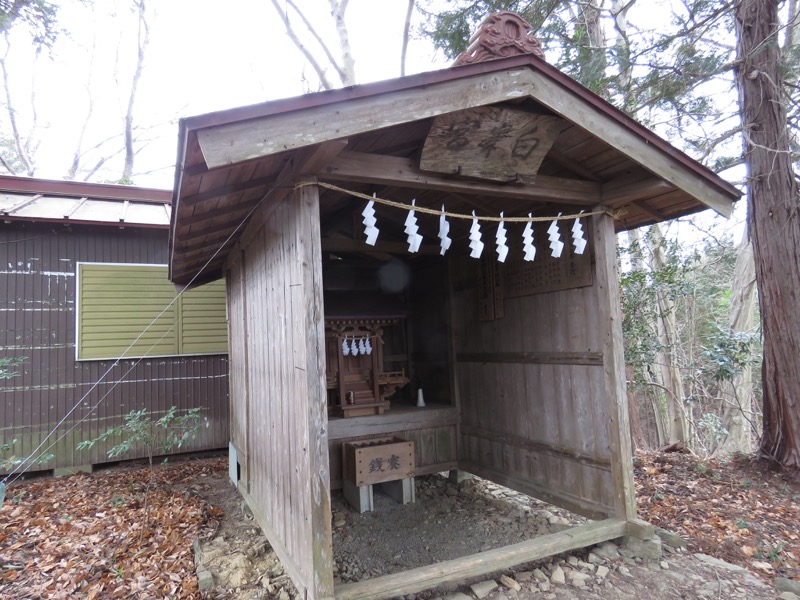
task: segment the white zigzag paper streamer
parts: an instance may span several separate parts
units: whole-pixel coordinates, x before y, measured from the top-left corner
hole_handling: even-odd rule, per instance
[[[364,233],[366,236],[366,244],[374,246],[379,233],[379,229],[375,227],[376,223],[374,205],[374,201],[370,200],[362,212],[363,219],[362,222],[365,226]],[[374,193],[372,197],[376,197]]]
[[[475,218],[475,211],[472,211],[473,221],[470,229],[470,233],[469,237],[470,241],[469,247],[472,249],[470,256],[473,258],[480,258],[484,247],[484,245],[481,239],[481,235],[480,226],[477,218]]]
[[[506,231],[504,221],[500,221],[496,233],[496,250],[498,257],[498,261],[502,263],[504,262],[507,256],[509,249],[506,244],[507,240]],[[501,211],[500,215],[501,219],[505,214]]]
[[[350,348],[347,339],[345,338],[342,342],[342,352],[343,356],[348,356],[350,353]]]
[[[359,341],[359,350],[360,354],[365,355],[367,354],[366,346],[365,345],[364,338],[362,337]]]
[[[418,228],[414,209],[410,210],[405,222],[405,226],[404,231],[408,236],[407,240],[409,245],[409,252],[414,253],[418,251],[422,241],[422,236],[418,232]],[[412,206],[415,206],[415,200],[412,200]]]
[[[572,237],[576,255],[577,254],[583,254],[587,243],[587,240],[583,237],[584,232],[579,217],[576,218],[572,227]],[[585,211],[581,211],[581,214]]]
[[[442,213],[439,219],[439,231],[438,236],[441,241],[441,249],[440,254],[444,255],[451,245],[452,239],[448,235],[450,230],[450,226],[444,213],[445,212],[444,205],[442,205]]]
[[[371,342],[369,337],[367,337],[364,346],[365,344],[366,353],[367,355],[371,355],[372,351],[372,347]]]
[[[359,350],[358,345],[355,338],[354,337],[351,343],[351,353],[353,356],[357,356],[359,354]]]
[[[557,220],[553,220],[547,231],[550,243],[551,253],[552,257],[556,258],[560,257],[564,247],[564,243],[560,241],[560,233]],[[562,212],[557,215],[560,217]]]
[[[529,262],[534,260],[536,252],[536,248],[533,242],[533,233],[532,222],[528,220],[523,232],[523,240],[524,260]],[[531,213],[528,213],[529,218],[532,217]]]

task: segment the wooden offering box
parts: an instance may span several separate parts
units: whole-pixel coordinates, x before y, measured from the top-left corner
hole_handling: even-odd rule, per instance
[[[357,486],[369,485],[413,477],[415,468],[414,443],[394,437],[389,437],[353,442],[344,442],[343,447],[343,478]]]

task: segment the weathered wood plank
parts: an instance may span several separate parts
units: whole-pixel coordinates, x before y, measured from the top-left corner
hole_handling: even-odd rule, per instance
[[[657,175],[690,194],[700,202],[726,217],[730,216],[733,206],[733,200],[730,195],[709,185],[708,179],[651,144],[634,130],[623,126],[602,110],[578,98],[564,92],[563,87],[541,72],[531,70],[530,77],[535,91],[531,96],[542,104],[596,136]]]
[[[451,426],[456,424],[458,420],[457,410],[453,407],[441,408],[426,407],[421,409],[399,410],[391,410],[384,415],[376,416],[359,417],[348,419],[331,419],[328,424],[329,429],[328,440],[340,440],[373,435],[386,435],[401,431],[434,427]]]
[[[303,278],[301,284],[304,291],[306,359],[304,365],[294,365],[298,369],[302,370],[306,379],[305,393],[307,398],[307,406],[299,413],[308,419],[303,430],[309,436],[303,440],[308,443],[299,450],[308,449],[309,467],[307,471],[310,513],[300,518],[309,518],[309,528],[312,536],[311,543],[313,578],[309,583],[314,587],[308,598],[325,598],[333,595],[333,561],[330,494],[330,482],[327,427],[327,409],[326,370],[324,353],[318,351],[325,346],[322,268],[322,252],[320,242],[320,225],[318,188],[314,186],[299,188],[299,203],[303,209],[297,230],[298,240],[301,245],[300,258]]]
[[[339,237],[331,237],[322,239],[322,250],[326,252],[354,252],[372,254],[406,254],[408,251],[408,244],[401,242],[393,242],[377,241],[374,246],[367,245],[363,239],[355,239]],[[417,254],[424,255],[440,255],[440,250],[438,246],[428,245],[423,245],[418,249]]]
[[[489,179],[503,182],[514,181],[534,182],[541,163],[564,125],[562,120],[551,115],[542,115],[507,107],[483,106],[438,116],[434,120],[423,147],[420,162],[420,168],[450,175],[455,174]]]
[[[519,436],[503,433],[472,425],[462,425],[462,434],[504,443],[530,451],[550,455],[595,467],[606,469],[610,467],[611,462],[609,458],[579,451],[569,447],[528,439]]]
[[[339,139],[369,131],[415,121],[479,105],[486,105],[531,95],[530,78],[525,69],[514,69],[444,82],[431,86],[409,88],[391,93],[351,99],[345,101],[206,128],[197,131],[197,138],[209,169],[332,140]]]
[[[498,469],[492,468],[485,465],[469,461],[460,461],[459,464],[461,469],[517,491],[556,505],[578,514],[591,518],[604,518],[610,516],[611,508],[591,499],[585,499],[564,490],[557,481],[554,485],[544,483],[539,481],[524,479],[512,476]],[[562,468],[565,462],[551,459],[547,462],[552,463],[553,468]],[[477,441],[480,448],[482,438],[465,437],[469,441]]]
[[[491,353],[469,352],[458,352],[455,360],[460,363],[496,363],[529,364],[577,365],[602,366],[603,362],[602,353],[598,352],[497,352]]]
[[[510,198],[537,202],[541,201],[590,206],[597,204],[600,193],[600,185],[591,182],[543,176],[537,176],[535,185],[515,184],[504,184],[455,178],[420,170],[412,159],[354,152],[347,152],[341,154],[317,175],[321,181],[334,181],[357,182],[417,189],[444,191],[450,193],[489,196],[495,198]]]
[[[595,242],[598,323],[602,329],[602,338],[604,362],[604,411],[609,428],[616,515],[627,520],[636,519],[635,491],[631,464],[632,458],[627,401],[620,296],[616,257],[616,241],[613,221],[608,215],[595,215],[592,219],[593,238]]]
[[[358,600],[364,598],[393,597],[416,592],[433,587],[445,582],[458,581],[504,569],[571,550],[596,544],[624,535],[627,530],[626,521],[616,519],[608,519],[572,528],[558,533],[457,559],[361,582],[336,586],[336,598],[340,600]]]

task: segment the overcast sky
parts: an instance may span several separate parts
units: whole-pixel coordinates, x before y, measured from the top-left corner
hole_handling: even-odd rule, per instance
[[[172,170],[163,167],[174,164],[177,135],[177,118],[295,95],[318,89],[317,79],[288,38],[269,0],[231,0],[225,3],[208,0],[150,0],[153,11],[149,45],[136,102],[135,123],[141,127],[159,126],[148,135],[157,139],[141,151],[136,161],[137,185],[169,188],[172,184]],[[40,128],[39,177],[62,179],[70,162],[75,143],[92,101],[93,117],[85,138],[88,145],[120,131],[135,63],[137,19],[128,0],[97,0],[93,8],[75,0],[60,0],[59,24],[66,32],[55,45],[50,59],[35,61],[21,30],[13,36],[9,61],[14,103],[23,128],[31,122],[35,105]],[[406,0],[351,0],[347,14],[359,83],[398,77]],[[435,56],[430,43],[413,39],[409,49],[408,73],[446,67],[447,61]],[[328,0],[298,0],[317,22],[328,25],[319,32],[328,39],[333,39],[327,12]],[[109,178],[119,177],[120,166],[105,175]],[[31,88],[31,74],[35,74],[35,86]],[[151,174],[142,173],[162,167]]]

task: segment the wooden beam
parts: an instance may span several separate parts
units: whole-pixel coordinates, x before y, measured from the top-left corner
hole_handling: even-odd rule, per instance
[[[180,217],[180,227],[196,224],[214,218],[219,217],[222,211],[216,208],[191,215]],[[224,211],[225,216],[232,217],[239,214],[248,212],[252,207],[254,202],[243,203],[239,202],[234,206],[225,208]]]
[[[197,137],[205,160],[209,168],[232,164],[293,149],[415,121],[472,107],[491,104],[533,95],[528,69],[517,68],[441,82],[435,85],[423,86],[317,106],[197,130]]]
[[[287,162],[275,180],[274,186],[260,201],[268,199],[274,204],[286,196],[292,189],[290,184],[297,180],[301,175],[313,174],[327,164],[335,157],[342,152],[347,144],[347,140],[334,140],[300,151],[292,160]],[[242,247],[246,248],[252,238],[265,224],[271,212],[268,208],[262,207],[254,216],[241,236]]]
[[[534,91],[531,95],[533,99],[569,120],[622,153],[656,175],[688,193],[700,202],[728,218],[732,212],[734,198],[712,184],[700,174],[651,144],[646,139],[630,128],[623,125],[599,108],[569,93],[557,82],[540,71],[527,70]]]
[[[599,352],[517,352],[465,353],[461,352],[456,355],[456,362],[491,363],[518,364],[546,364],[603,366],[603,355]]]
[[[354,152],[343,153],[318,175],[320,180],[368,183],[416,189],[436,190],[456,194],[467,194],[534,201],[540,201],[579,205],[596,205],[600,198],[600,186],[596,183],[542,176],[537,176],[535,183],[531,185],[519,184],[503,184],[445,176],[420,170],[412,159]]]
[[[455,406],[446,408],[431,408],[408,410],[397,410],[393,408],[379,419],[371,417],[360,417],[330,420],[328,424],[328,440],[335,440],[372,435],[381,435],[399,431],[420,429],[456,425],[458,421],[458,414]]]
[[[632,182],[624,183],[620,185],[615,182],[611,182],[603,185],[601,189],[602,205],[611,206],[616,207],[634,201],[640,200],[671,191],[675,191],[675,187],[668,182],[662,179],[650,177],[642,180]]]
[[[608,471],[610,466],[610,458],[592,455],[566,447],[539,441],[535,441],[508,433],[501,433],[482,428],[462,424],[462,434],[472,437],[490,441],[540,454],[544,454],[590,466]]]
[[[661,222],[668,219],[664,214],[659,211],[655,209],[650,208],[645,205],[644,201],[633,201],[631,204],[636,207],[642,212],[654,219],[658,222]]]
[[[347,238],[335,237],[322,239],[322,250],[325,252],[339,252],[358,253],[399,254],[408,255],[408,244],[400,242],[376,242],[376,246],[369,246],[364,241]],[[419,248],[417,254],[424,255],[440,255],[440,250],[438,246],[424,245]]]
[[[600,180],[597,175],[585,168],[578,162],[568,157],[558,150],[551,148],[545,157],[549,161],[551,160],[563,168],[579,176],[583,179],[589,181],[599,182]]]
[[[396,597],[434,587],[442,583],[460,581],[576,549],[596,544],[627,534],[627,522],[617,519],[609,519],[579,526],[557,533],[457,559],[445,561],[432,565],[355,583],[335,586],[336,600],[357,600],[371,598]]]
[[[240,181],[203,191],[193,195],[181,198],[180,202],[182,210],[190,207],[194,207],[206,201],[218,198],[222,196],[245,191],[256,188],[269,186],[275,179],[274,173],[273,175],[245,181]]]

